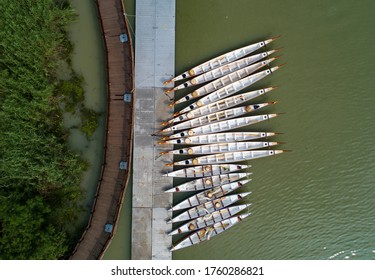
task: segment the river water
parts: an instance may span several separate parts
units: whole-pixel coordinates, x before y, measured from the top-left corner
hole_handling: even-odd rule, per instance
[[[82,211],[76,224],[78,229],[82,231],[87,225],[88,220],[99,178],[101,168],[103,152],[104,134],[106,103],[106,84],[104,50],[95,4],[93,1],[71,0],[70,2],[78,15],[77,19],[69,26],[69,35],[74,47],[72,58],[72,67],[78,74],[83,76],[84,80],[83,86],[85,94],[85,106],[101,114],[99,118],[99,126],[91,139],[89,139],[75,126],[79,125],[79,119],[69,114],[65,114],[64,122],[66,127],[70,128],[69,146],[73,150],[81,154],[83,158],[89,162],[89,168],[83,175],[81,186],[84,192],[85,198],[82,205]]]
[[[251,161],[253,174],[251,183],[242,190],[254,192],[244,201],[254,204],[250,209],[253,215],[246,220],[224,233],[196,246],[173,252],[173,259],[375,259],[375,169],[373,137],[375,133],[374,114],[375,97],[374,93],[375,83],[374,74],[375,58],[371,49],[375,42],[373,34],[375,1],[308,0],[304,1],[250,0],[194,0],[184,1],[178,0],[176,23],[176,74],[227,51],[277,35],[283,35],[268,48],[284,48],[278,53],[283,56],[272,65],[287,63],[284,67],[246,91],[272,85],[280,87],[257,101],[280,101],[263,112],[285,112],[286,114],[251,128],[254,132],[261,129],[285,133],[271,140],[287,142],[279,147],[293,151],[276,157]]]

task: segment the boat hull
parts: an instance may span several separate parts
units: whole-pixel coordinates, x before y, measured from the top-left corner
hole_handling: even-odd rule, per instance
[[[264,61],[259,62],[238,70],[234,72],[228,74],[209,83],[201,87],[186,95],[182,98],[173,103],[172,105],[176,105],[185,102],[204,96],[210,93],[233,83],[250,75],[256,71],[268,65],[272,62],[278,58],[271,58]]]
[[[205,203],[192,208],[182,213],[168,221],[167,222],[167,223],[171,223],[180,222],[197,218],[213,212],[216,211],[220,210],[240,200],[250,194],[252,193],[250,192],[246,192],[244,193],[240,193],[233,195],[228,195]]]
[[[187,155],[196,155],[213,154],[230,152],[234,152],[252,150],[271,147],[280,144],[277,142],[271,142],[261,141],[255,142],[251,141],[249,142],[233,142],[223,143],[211,144],[186,148],[183,148],[166,152],[163,152],[163,154]]]
[[[276,88],[274,87],[270,87],[268,88],[262,89],[241,94],[229,97],[198,108],[190,111],[191,112],[186,113],[176,116],[170,120],[162,123],[162,125],[174,124],[200,117],[232,108],[232,107],[240,105],[244,103],[262,95]]]
[[[220,165],[210,165],[196,166],[182,169],[164,174],[161,176],[170,177],[193,178],[198,178],[211,176],[225,174],[230,173],[236,171],[240,171],[251,167],[251,165],[245,165],[227,164],[224,164]]]
[[[197,194],[195,194],[179,203],[168,210],[170,211],[175,211],[182,210],[200,205],[212,200],[222,197],[239,188],[251,181],[251,179],[247,180],[244,180],[212,188],[213,189],[206,190],[201,192]]]
[[[286,151],[280,150],[258,150],[254,151],[248,151],[234,152],[217,154],[198,157],[185,160],[172,163],[175,165],[193,165],[214,164],[231,163],[236,162],[247,161],[260,158],[277,155],[282,153]]]
[[[167,235],[172,235],[186,233],[197,230],[201,229],[214,224],[231,217],[242,211],[253,204],[241,204],[243,205],[238,205],[227,207],[222,209],[200,217],[190,221],[186,223],[174,230]]]
[[[247,141],[270,137],[274,136],[278,133],[272,132],[227,132],[225,133],[218,133],[201,135],[191,136],[184,138],[166,139],[162,139],[165,140],[158,143],[161,144],[173,144],[194,145],[198,145],[218,143],[222,143],[242,141]]]
[[[236,61],[232,62],[228,64],[204,73],[191,79],[191,80],[187,81],[172,89],[167,90],[166,92],[169,92],[187,88],[193,86],[211,81],[219,78],[233,72],[246,67],[256,62],[269,56],[278,50],[270,50],[272,51],[265,52],[240,59]]]
[[[226,131],[232,130],[255,124],[260,122],[265,121],[278,116],[280,114],[265,114],[263,115],[252,116],[246,117],[241,117],[227,120],[194,128],[187,130],[168,136],[169,139],[175,138],[179,138],[188,136],[208,134],[225,132]]]
[[[165,133],[174,132],[180,130],[189,129],[200,126],[216,123],[220,121],[228,120],[233,118],[240,117],[247,114],[252,113],[256,111],[264,108],[268,106],[276,103],[275,101],[271,102],[242,106],[217,112],[190,120],[169,127],[162,130],[161,133]]]
[[[178,115],[181,114],[186,113],[199,107],[205,106],[212,103],[230,96],[250,86],[266,77],[281,68],[281,66],[276,66],[271,68],[249,76],[241,79],[215,91],[201,98],[197,101],[189,105],[177,113]]]
[[[250,54],[272,42],[279,37],[275,37],[270,39],[253,44],[231,51],[198,65],[183,73],[163,83],[168,84],[175,81],[181,80],[195,76],[204,73],[221,66],[237,60]]]
[[[191,246],[202,242],[208,240],[213,237],[227,230],[242,221],[246,218],[252,214],[250,212],[245,214],[237,215],[214,224],[213,226],[206,227],[191,234],[180,242],[170,250],[173,251]]]
[[[231,183],[242,179],[252,174],[253,173],[247,172],[243,172],[245,173],[231,173],[211,176],[193,180],[183,184],[181,184],[166,191],[164,192],[179,192],[196,191],[209,189],[225,184]]]

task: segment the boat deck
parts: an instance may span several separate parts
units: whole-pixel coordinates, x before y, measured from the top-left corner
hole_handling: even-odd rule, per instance
[[[170,118],[173,113],[172,109],[166,109],[170,99],[163,93],[165,89],[163,82],[174,76],[175,42],[175,0],[136,0],[135,79],[135,105],[134,112],[135,116],[134,135],[133,166],[132,233],[132,259],[136,260],[145,259],[162,259],[167,260],[172,258],[170,250],[172,243],[172,238],[165,233],[171,231],[171,225],[166,223],[168,216],[167,208],[172,204],[172,195],[164,192],[165,188],[171,187],[173,183],[173,178],[160,176],[170,170],[170,166],[165,168],[164,163],[171,162],[171,155],[160,157],[159,152],[172,149],[172,145],[166,145],[162,147],[155,145],[157,139],[153,135],[160,127],[161,122]]]
[[[124,94],[130,95],[134,88],[133,73],[133,51],[129,33],[124,16],[124,8],[121,0],[97,0],[96,3],[99,14],[106,54],[107,86],[107,111],[106,136],[101,174],[88,225],[72,254],[70,258],[83,260],[100,259],[108,246],[116,230],[118,216],[129,177],[129,173],[131,161],[133,116],[133,102],[130,97],[130,102],[124,102]],[[130,40],[123,43],[119,40],[121,34],[126,34]]]

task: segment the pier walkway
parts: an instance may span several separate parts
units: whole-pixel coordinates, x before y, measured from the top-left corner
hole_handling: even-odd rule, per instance
[[[134,114],[135,118],[134,133],[133,172],[132,247],[132,259],[136,260],[143,259],[172,259],[170,250],[172,238],[165,233],[171,230],[171,225],[165,222],[168,217],[167,208],[172,204],[172,195],[164,193],[165,188],[171,187],[173,183],[172,178],[160,176],[168,170],[163,164],[171,161],[172,157],[159,156],[160,151],[172,149],[172,146],[159,147],[156,143],[157,139],[152,135],[160,129],[160,123],[172,116],[172,109],[166,109],[170,99],[164,93],[165,87],[162,83],[174,76],[175,44],[175,0],[136,0],[135,63],[135,103]]]
[[[133,118],[133,91],[134,87],[133,72],[133,53],[130,34],[127,28],[122,0],[96,0],[97,7],[103,35],[106,55],[107,83],[107,105],[106,136],[101,174],[93,207],[88,225],[71,256],[71,259],[87,260],[92,259],[100,259],[108,246],[116,230],[118,215],[121,208],[125,190],[129,179],[129,173],[131,162]]]

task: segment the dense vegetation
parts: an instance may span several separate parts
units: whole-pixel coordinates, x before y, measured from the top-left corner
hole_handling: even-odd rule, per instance
[[[67,38],[66,27],[76,16],[66,0],[0,0],[0,185],[0,259],[53,259],[64,258],[73,244],[73,237],[69,230],[69,224],[78,212],[78,203],[81,198],[80,183],[82,172],[87,168],[87,164],[67,148],[67,132],[62,123],[62,102],[72,107],[75,101],[82,102],[82,89],[78,86],[75,74],[70,81],[59,81],[57,75],[59,62],[68,59],[72,47]],[[87,123],[92,126],[92,112],[84,113],[89,115]],[[65,93],[70,91],[74,96]],[[63,87],[68,90],[61,92]]]

